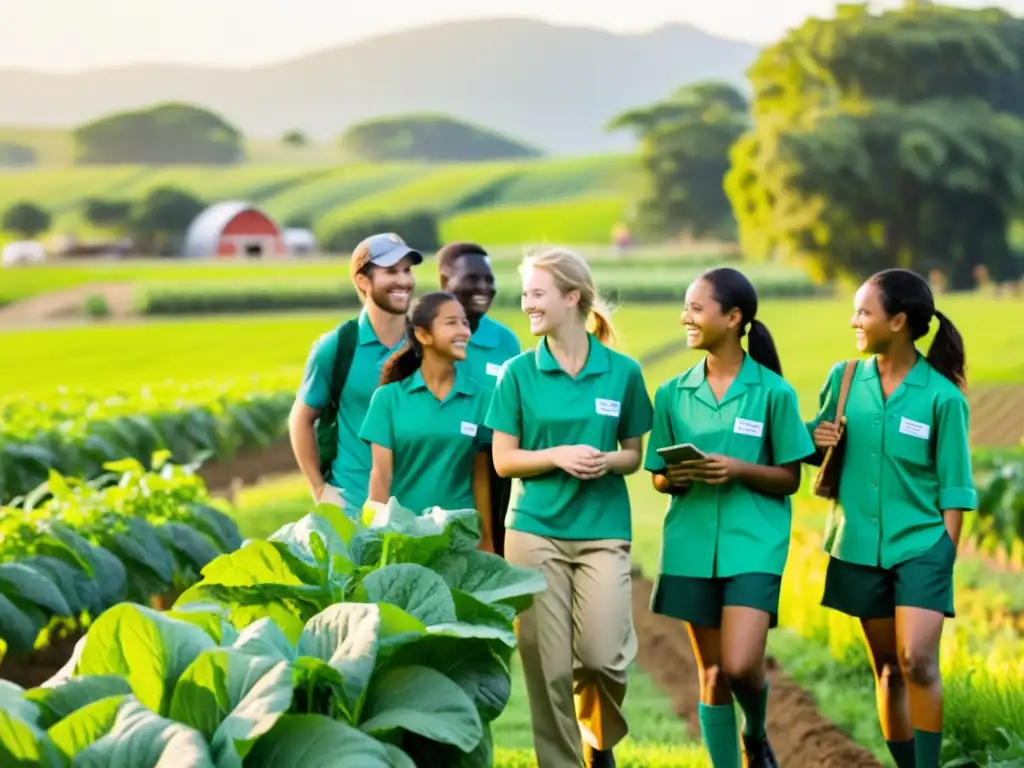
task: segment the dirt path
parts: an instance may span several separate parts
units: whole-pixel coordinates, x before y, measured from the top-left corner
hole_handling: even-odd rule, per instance
[[[880,764],[869,751],[859,746],[835,725],[821,715],[812,697],[787,677],[774,661],[770,659],[768,675],[771,685],[767,729],[780,763],[788,768],[880,768]],[[681,622],[651,613],[648,609],[653,584],[647,579],[635,578],[633,589],[634,618],[640,642],[638,664],[668,696],[675,712],[687,722],[696,737],[700,732],[698,717],[699,689],[696,664],[687,634]]]
[[[0,328],[15,327],[29,327],[55,320],[86,317],[85,303],[88,296],[99,295],[105,298],[112,318],[124,317],[134,315],[134,286],[126,283],[95,283],[64,290],[50,292],[0,307]]]

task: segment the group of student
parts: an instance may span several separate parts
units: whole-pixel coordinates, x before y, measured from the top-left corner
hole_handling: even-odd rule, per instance
[[[872,662],[881,729],[898,768],[938,768],[943,711],[938,652],[944,617],[953,616],[952,576],[963,511],[974,508],[962,337],[937,309],[929,285],[912,271],[890,269],[872,276],[857,290],[851,323],[860,357],[834,365],[824,382],[815,419],[805,424],[768,329],[758,320],[754,286],[735,268],[710,268],[689,285],[680,319],[690,348],[705,353],[698,363],[658,386],[652,403],[639,362],[613,349],[614,330],[585,258],[565,248],[542,248],[523,261],[521,307],[539,344],[523,352],[512,331],[486,316],[497,290],[485,248],[471,243],[450,243],[436,254],[442,289],[411,300],[422,255],[394,234],[377,234],[360,243],[352,255],[352,279],[364,303],[350,368],[338,398],[338,446],[328,478],[319,469],[314,423],[330,402],[340,333],[327,332],[314,344],[290,419],[292,445],[315,499],[354,510],[395,497],[405,508],[474,508],[481,514],[482,548],[544,575],[548,586],[517,619],[518,645],[530,704],[535,750],[540,768],[616,765],[613,750],[629,730],[622,707],[637,646],[631,607],[631,507],[624,477],[643,468],[667,500],[660,565],[650,609],[685,623],[698,665],[702,737],[715,768],[779,766],[765,730],[769,693],[764,664],[767,633],[777,622],[781,580],[790,547],[791,497],[801,485],[801,464],[819,465],[841,438],[845,447],[825,545],[829,558],[822,604],[860,619]],[[926,356],[915,347],[935,318],[938,327]],[[692,454],[681,460],[672,452],[685,444]],[[740,730],[733,701],[745,716]]]

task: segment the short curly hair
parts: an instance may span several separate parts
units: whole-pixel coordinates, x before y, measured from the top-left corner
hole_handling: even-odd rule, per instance
[[[461,258],[468,255],[479,255],[485,257],[489,255],[485,249],[480,245],[472,242],[455,242],[444,245],[437,253],[436,256],[439,274],[448,276],[455,263]]]

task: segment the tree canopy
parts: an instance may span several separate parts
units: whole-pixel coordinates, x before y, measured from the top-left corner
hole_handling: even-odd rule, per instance
[[[727,83],[705,82],[680,88],[664,101],[622,113],[610,122],[610,130],[631,129],[639,136],[647,189],[639,207],[637,224],[641,233],[672,236],[686,229],[695,236],[731,237],[736,233],[731,207],[722,185],[729,166],[729,151],[734,142],[748,128],[747,101],[737,89]]]
[[[165,103],[143,110],[116,113],[78,127],[73,132],[77,162],[81,164],[182,164],[227,165],[242,161],[245,157],[244,138],[240,130],[215,113],[197,106],[181,103]]]
[[[765,259],[775,255],[807,262],[820,279],[864,276],[884,267],[901,266],[923,273],[942,268],[953,287],[969,285],[974,267],[983,262],[997,280],[1019,269],[1007,241],[1008,219],[1024,197],[1024,22],[996,9],[976,11],[912,2],[899,9],[874,15],[863,5],[840,6],[834,20],[811,19],[762,52],[749,72],[754,89],[751,129],[735,144],[726,187],[738,219],[740,238],[746,252]]]
[[[36,150],[30,146],[16,142],[8,141],[0,141],[0,167],[17,167],[32,166],[36,164],[38,159]]]
[[[28,239],[35,238],[49,229],[51,222],[51,216],[46,210],[31,202],[18,202],[4,210],[0,225],[3,229]]]
[[[410,114],[377,118],[358,123],[347,129],[340,138],[340,144],[346,152],[367,161],[414,161],[437,162],[481,161],[532,157],[541,155],[539,150],[483,127],[442,115],[424,114]]]

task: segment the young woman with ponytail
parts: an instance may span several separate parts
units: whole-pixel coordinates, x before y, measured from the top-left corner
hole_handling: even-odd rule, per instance
[[[406,345],[389,359],[383,370],[380,387],[374,392],[359,438],[371,445],[372,465],[369,482],[369,501],[385,503],[394,495],[401,505],[418,512],[434,506],[450,509],[475,509],[480,513],[482,532],[481,549],[491,551],[489,468],[488,456],[489,432],[483,424],[489,399],[488,391],[456,369],[456,361],[464,360],[471,331],[464,309],[452,294],[440,291],[426,294],[416,301],[406,319]]]
[[[839,476],[838,502],[832,512],[825,546],[830,555],[822,604],[860,619],[875,675],[880,725],[898,768],[938,768],[942,743],[943,701],[938,649],[945,616],[953,617],[953,571],[964,510],[976,509],[969,440],[969,406],[962,390],[966,387],[964,345],[952,321],[935,309],[934,298],[926,280],[907,270],[891,269],[873,275],[857,290],[851,322],[859,352],[871,355],[854,369],[844,413],[846,446]],[[808,426],[819,452],[837,443],[836,409],[845,363],[835,365],[821,390],[819,414]],[[926,356],[919,352],[914,343],[926,335],[933,317],[939,322]]]
[[[639,363],[607,346],[615,336],[607,312],[600,301],[589,266],[581,256],[564,248],[548,248],[527,259],[521,270],[523,281],[522,307],[540,343],[503,364],[485,424],[493,430],[493,461],[499,476],[516,478],[506,520],[505,558],[512,564],[541,570],[548,587],[518,619],[518,642],[530,704],[535,747],[539,768],[614,765],[613,748],[628,732],[622,708],[629,666],[638,650],[631,613],[631,509],[624,476],[636,472],[641,462],[642,439],[651,427],[652,408]]]
[[[784,380],[772,336],[757,317],[757,292],[743,274],[728,267],[704,272],[687,290],[682,318],[689,348],[706,352],[699,364],[658,386],[654,401],[654,420],[644,466],[651,473],[655,489],[670,496],[664,527],[660,567],[651,602],[652,611],[685,622],[700,670],[701,698],[698,711],[704,740],[715,768],[740,768],[741,756],[733,699],[745,715],[742,741],[745,767],[778,766],[765,729],[769,687],[765,674],[765,647],[769,628],[776,626],[781,580],[789,549],[791,510],[789,497],[801,486],[801,461],[815,451],[799,412],[795,390]],[[658,450],[690,443],[705,457],[667,463]],[[747,352],[740,344],[747,337]]]

